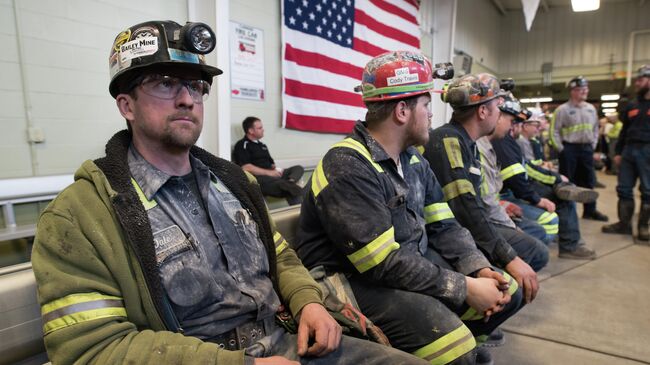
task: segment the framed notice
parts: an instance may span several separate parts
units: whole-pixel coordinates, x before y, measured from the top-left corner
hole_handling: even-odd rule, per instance
[[[264,47],[263,34],[262,30],[239,23],[230,21],[230,64],[231,86],[231,97],[234,98],[261,101],[265,99]]]

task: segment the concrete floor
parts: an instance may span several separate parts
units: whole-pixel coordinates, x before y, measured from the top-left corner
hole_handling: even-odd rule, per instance
[[[580,219],[582,234],[587,243],[597,250],[598,258],[592,261],[563,260],[557,257],[557,246],[551,248],[552,258],[548,266],[540,272],[541,286],[537,299],[502,326],[506,336],[506,345],[492,350],[495,364],[539,365],[554,364],[586,364],[605,365],[650,364],[650,288],[650,246],[633,245],[633,240],[631,236],[601,234],[600,228],[604,223]],[[599,174],[598,179],[607,186],[599,190],[598,209],[610,217],[610,222],[616,221],[616,177]]]

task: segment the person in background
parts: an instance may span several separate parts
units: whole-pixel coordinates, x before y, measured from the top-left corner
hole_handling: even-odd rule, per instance
[[[614,162],[614,158],[616,154],[616,146],[618,142],[619,136],[623,127],[623,123],[619,119],[618,113],[611,113],[606,116],[608,125],[605,128],[605,134],[608,144],[607,157],[608,155],[608,166],[606,174],[611,175],[617,175],[618,169]]]
[[[570,97],[568,101],[558,107],[555,111],[551,122],[550,133],[550,142],[559,154],[560,173],[568,178],[572,183],[592,190],[596,185],[596,177],[594,167],[594,151],[598,142],[599,130],[599,124],[597,112],[593,105],[587,102],[589,90],[587,79],[581,76],[576,76],[566,84],[570,91]],[[608,221],[608,217],[596,209],[596,201],[584,204],[583,218],[600,221]]]
[[[639,70],[635,82],[635,88],[637,92],[637,99],[627,105],[622,113],[622,119],[623,125],[616,148],[614,161],[619,170],[617,190],[618,198],[618,222],[601,227],[603,233],[632,234],[631,220],[635,210],[633,190],[637,180],[640,180],[641,204],[638,222],[638,242],[645,244],[650,243],[650,234],[648,226],[650,218],[650,65],[644,65]]]
[[[262,122],[258,117],[250,116],[243,120],[242,125],[245,135],[243,138],[236,143],[233,152],[233,162],[241,166],[243,170],[253,174],[256,178],[261,188],[263,195],[282,198],[286,198],[290,205],[300,204],[303,194],[303,190],[297,183],[303,175],[304,171],[303,167],[298,165],[285,169],[277,167],[266,145],[260,141],[264,136],[264,128]]]

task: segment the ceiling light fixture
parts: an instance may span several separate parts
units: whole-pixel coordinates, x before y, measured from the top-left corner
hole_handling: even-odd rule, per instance
[[[524,98],[520,99],[520,102],[523,103],[536,103],[551,102],[553,101],[552,97],[535,97],[533,98]]]
[[[601,100],[606,101],[615,101],[620,99],[620,95],[618,94],[605,94],[601,95]]]
[[[571,2],[572,8],[574,12],[582,12],[598,10],[600,6],[600,0],[571,0]]]
[[[605,102],[601,104],[601,108],[616,108],[618,105],[618,103],[616,102]]]
[[[616,109],[614,108],[606,108],[601,111],[605,114],[609,114],[616,113]]]

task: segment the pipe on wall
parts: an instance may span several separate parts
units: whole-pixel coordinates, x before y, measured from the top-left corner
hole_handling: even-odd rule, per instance
[[[627,71],[626,82],[625,86],[628,88],[631,84],[634,53],[635,39],[637,35],[646,33],[650,33],[650,29],[640,30],[632,31],[629,36],[628,50],[627,63]]]

